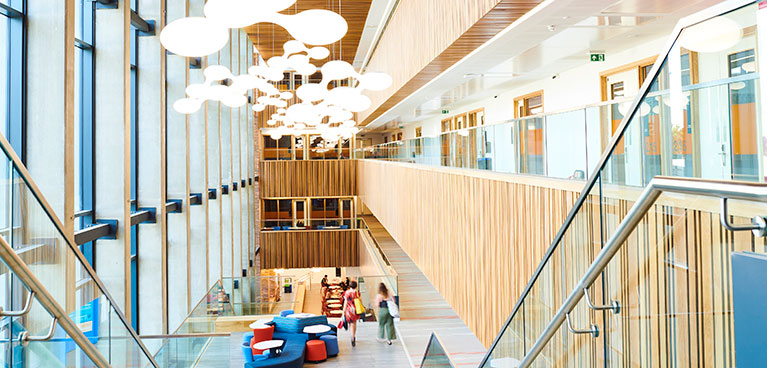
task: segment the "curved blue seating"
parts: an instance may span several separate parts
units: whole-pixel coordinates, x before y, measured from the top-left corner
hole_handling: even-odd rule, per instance
[[[280,316],[282,317],[286,317],[286,316],[294,314],[294,311],[292,310],[284,310],[280,312]]]
[[[256,361],[246,362],[244,366],[246,368],[268,367],[275,368],[302,368],[304,363],[305,353],[306,349],[305,347],[308,336],[305,334],[296,334],[275,332],[273,338],[277,340],[286,340],[282,348],[282,353],[278,356]]]

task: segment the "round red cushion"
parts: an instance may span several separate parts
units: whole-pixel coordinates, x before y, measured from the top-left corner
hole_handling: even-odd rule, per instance
[[[307,351],[306,354],[306,361],[322,361],[327,359],[327,355],[325,346],[325,342],[321,340],[309,340],[306,344]]]

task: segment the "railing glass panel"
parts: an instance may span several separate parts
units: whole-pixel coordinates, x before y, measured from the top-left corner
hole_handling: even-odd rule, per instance
[[[56,302],[67,310],[71,319],[79,325],[82,331],[96,346],[101,353],[112,365],[125,367],[144,366],[151,360],[150,355],[127,322],[126,318],[107,293],[80,251],[63,233],[63,227],[48,205],[4,138],[0,138],[0,144],[5,155],[0,168],[3,174],[0,178],[0,202],[4,202],[3,210],[0,214],[0,222],[9,226],[1,234],[46,290],[50,292]],[[125,260],[117,261],[115,270],[122,270],[118,265]],[[13,308],[19,307],[18,301],[12,300]],[[103,275],[109,275],[106,269]],[[115,278],[122,276],[115,273]]]
[[[433,333],[432,333],[422,361],[419,367],[433,367],[454,368],[455,366],[447,352],[445,351],[443,346],[438,337]]]
[[[661,176],[765,182],[765,134],[762,128],[756,33],[756,4],[739,7],[743,2],[730,2],[698,16],[702,22],[682,28],[651,73],[635,108],[622,103],[586,108],[583,120],[573,114],[565,118],[578,124],[585,123],[586,169],[598,168],[544,259],[482,364],[488,368],[521,361],[571,293],[604,244],[613,235],[651,178]],[[620,314],[590,310],[582,300],[570,313],[574,329],[587,329],[593,324],[600,328],[599,337],[571,333],[564,323],[535,361],[533,366],[563,366],[626,365],[651,366],[726,365],[733,353],[722,345],[715,349],[708,345],[733,344],[729,333],[713,335],[705,331],[728,331],[730,314],[726,307],[729,295],[727,262],[729,251],[764,243],[746,234],[726,232],[718,223],[717,201],[670,195],[664,203],[655,205],[604,274],[591,286],[591,300],[598,306],[617,299],[622,306]],[[518,137],[514,155],[517,172],[532,173],[539,163],[528,143],[537,141],[529,129],[541,129],[537,123],[524,126],[521,120],[502,134]],[[582,166],[585,157],[575,152],[554,156],[566,160],[558,170],[549,151],[543,154],[547,175],[554,176]],[[557,141],[556,129],[562,129],[558,117],[546,115],[543,127],[547,148]],[[612,136],[614,131],[618,136],[601,162],[594,164],[594,143]],[[723,358],[716,362],[699,350],[699,345]],[[719,35],[728,31],[727,42],[712,42],[712,35]],[[711,300],[723,304],[703,310],[695,310]],[[693,324],[709,326],[707,330],[689,327]],[[498,147],[499,130],[493,136]],[[580,140],[585,136],[569,131]],[[734,221],[747,223],[748,219],[738,218]],[[666,351],[655,349],[660,342]],[[727,6],[736,10],[721,12]],[[739,216],[758,214],[745,212]]]

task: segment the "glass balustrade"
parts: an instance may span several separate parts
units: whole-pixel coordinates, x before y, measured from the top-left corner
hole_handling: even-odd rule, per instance
[[[594,173],[568,218],[483,361],[481,367],[515,367],[530,350],[607,241],[613,235],[644,188],[656,176],[695,178],[731,181],[765,182],[765,134],[761,121],[760,86],[756,36],[756,3],[719,14],[699,15],[702,22],[683,27],[650,75],[642,94],[632,103],[618,102],[562,113],[475,128],[479,136],[488,137],[492,149],[459,159],[454,132],[437,137],[372,147],[365,151],[364,157],[446,166],[452,166],[561,177],[578,170]],[[732,366],[734,360],[729,259],[731,251],[765,252],[764,241],[747,233],[732,233],[720,226],[718,200],[691,196],[663,195],[590,290],[593,304],[607,304],[614,300],[622,306],[619,314],[591,310],[582,299],[571,314],[573,327],[583,329],[595,324],[600,330],[599,337],[571,333],[564,323],[531,366]],[[761,205],[741,204],[732,222],[748,224],[750,216],[766,214]],[[529,132],[542,128],[543,150],[529,145],[540,135]],[[600,161],[596,157],[614,131],[616,136]],[[491,157],[491,165],[465,166],[484,157]],[[576,127],[571,131],[565,126],[570,122]]]
[[[422,360],[420,367],[433,367],[454,368],[455,366],[447,352],[445,351],[443,346],[438,337],[433,333],[432,333]]]
[[[70,317],[113,366],[133,367],[144,366],[151,361],[150,355],[131,327],[117,303],[107,292],[105,288],[72,239],[63,235],[63,226],[54,214],[3,136],[0,141],[5,157],[0,160],[0,207],[4,209],[0,213],[0,235],[11,246],[60,305],[65,306]],[[13,299],[6,293],[7,308],[19,308],[20,298]],[[13,283],[8,278],[5,283]]]

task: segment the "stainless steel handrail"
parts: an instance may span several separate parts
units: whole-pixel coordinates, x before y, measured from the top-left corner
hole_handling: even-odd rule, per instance
[[[629,126],[645,96],[649,94],[652,83],[658,76],[665,61],[681,33],[683,29],[706,20],[753,3],[756,0],[726,0],[703,11],[684,18],[679,21],[672,32],[670,37],[642,85],[637,95],[607,146],[595,168],[559,230],[555,236],[544,256],[516,303],[514,308],[482,360],[480,367],[484,367],[498,343],[521,307],[523,302],[564,236],[588,197],[590,192],[600,179],[600,173],[604,168],[621,140],[628,130]]]
[[[0,237],[0,257],[11,271],[33,292],[35,297],[42,306],[53,316],[54,324],[58,322],[68,335],[96,365],[103,368],[110,367],[108,360],[100,353],[58,303],[53,296],[49,293],[24,262],[7,242],[4,238]]]
[[[518,367],[523,368],[529,367],[566,319],[568,315],[579,302],[584,295],[584,290],[594,283],[662,193],[672,193],[754,201],[767,203],[767,184],[758,184],[741,182],[704,180],[700,179],[657,177],[652,179],[650,183],[645,189],[619,225],[612,236],[596,257],[591,265],[526,355]]]
[[[150,353],[148,348],[142,342],[130,323],[128,323],[127,319],[103,283],[97,276],[95,271],[77,246],[74,240],[74,234],[66,232],[64,226],[51,207],[34,181],[31,175],[4,135],[0,134],[0,149],[10,158],[19,174],[26,184],[30,191],[37,200],[69,247],[89,276],[98,287],[100,292],[107,298],[112,306],[114,311],[117,315],[152,365],[156,367],[159,366]],[[65,314],[64,318],[69,318]]]

